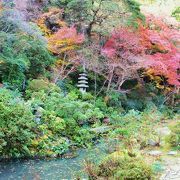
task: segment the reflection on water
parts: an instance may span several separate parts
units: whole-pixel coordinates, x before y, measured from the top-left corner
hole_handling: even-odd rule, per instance
[[[60,158],[48,160],[15,160],[7,162],[0,162],[0,180],[60,180],[65,179],[70,180],[74,178],[75,177],[80,176],[86,178],[86,174],[83,171],[83,163],[85,159],[97,160],[101,158],[105,155],[106,155],[110,146],[112,149],[112,142],[102,142],[91,149],[83,149],[78,151],[78,155],[76,158],[70,159],[60,159]]]

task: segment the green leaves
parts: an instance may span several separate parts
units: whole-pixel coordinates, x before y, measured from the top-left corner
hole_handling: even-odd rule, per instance
[[[141,13],[140,8],[140,3],[139,3],[135,0],[124,0],[127,6],[127,7],[132,14],[129,18],[127,24],[130,26],[134,26],[132,27],[138,28],[139,24],[137,23],[142,22],[144,23],[145,21],[145,16]]]
[[[13,97],[16,99],[16,103],[11,100],[13,96],[10,91],[2,89],[1,88],[0,95],[0,145],[0,155],[4,157],[6,156],[11,157],[28,156],[30,150],[29,150],[31,142],[31,139],[35,137],[35,134],[33,130],[35,126],[34,119],[33,121],[33,116],[30,109],[31,108],[26,105],[25,105],[23,101],[18,98],[20,97]]]
[[[37,77],[39,75],[45,74],[47,68],[54,62],[54,58],[52,56],[49,52],[47,48],[46,41],[42,40],[42,36],[35,36],[37,35],[32,33],[35,32],[34,27],[26,22],[23,28],[26,28],[27,23],[30,29],[26,31],[27,30],[19,28],[14,26],[13,30],[7,31],[3,22],[5,17],[0,15],[0,29],[2,29],[0,33],[0,51],[1,49],[0,58],[0,77],[3,83],[8,83],[12,85],[16,88],[21,88],[23,81],[27,78]]]
[[[172,16],[176,18],[176,20],[180,22],[180,6],[178,7],[173,11]]]

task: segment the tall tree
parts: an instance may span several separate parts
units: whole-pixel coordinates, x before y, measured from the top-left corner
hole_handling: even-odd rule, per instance
[[[143,67],[143,62],[144,48],[141,44],[141,38],[139,35],[128,28],[117,28],[112,34],[110,38],[106,43],[102,50],[102,53],[106,55],[108,58],[108,62],[107,60],[108,66],[108,73],[109,71],[108,79],[109,83],[108,84],[108,91],[110,87],[113,80],[114,79],[116,79],[116,85],[119,91],[120,90],[122,85],[126,80],[135,78],[139,79],[139,77],[137,71],[138,70]]]
[[[101,26],[108,17],[111,16],[120,14],[120,8],[119,4],[115,1],[111,0],[72,0],[67,4],[67,8],[66,11],[69,15],[69,21],[76,24],[86,32],[89,37],[90,37],[94,26]]]
[[[66,78],[68,74],[75,70],[75,67],[78,63],[77,59],[77,54],[75,50],[84,42],[84,38],[83,34],[81,34],[77,33],[77,31],[75,27],[69,27],[65,26],[61,28],[56,32],[48,38],[49,50],[59,58],[57,62],[56,61],[56,65],[54,68],[54,82],[57,82],[60,78],[61,80],[65,78]]]

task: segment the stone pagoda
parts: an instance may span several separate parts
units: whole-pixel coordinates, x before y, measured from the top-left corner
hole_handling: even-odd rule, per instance
[[[79,74],[78,83],[77,87],[78,87],[81,92],[84,93],[86,92],[88,87],[89,87],[88,84],[87,72],[86,74],[85,70],[83,73]]]

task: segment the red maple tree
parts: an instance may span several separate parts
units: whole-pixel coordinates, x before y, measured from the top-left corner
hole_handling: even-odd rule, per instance
[[[101,52],[108,58],[109,68],[109,82],[110,84],[114,76],[118,76],[118,81],[117,81],[119,88],[125,80],[134,78],[134,77],[138,78],[138,74],[137,71],[142,68],[147,69],[151,68],[154,75],[164,76],[167,81],[170,85],[178,86],[180,85],[179,78],[178,70],[180,66],[180,55],[179,51],[180,43],[180,32],[175,28],[169,26],[165,24],[162,20],[153,18],[153,16],[147,18],[146,25],[140,25],[138,30],[134,31],[131,29],[123,27],[124,28],[119,28],[114,31],[109,39],[106,43]]]
[[[102,53],[109,59],[107,60],[108,66],[108,73],[109,71],[108,79],[109,83],[108,85],[108,89],[109,89],[113,80],[114,79],[118,79],[116,83],[116,85],[120,91],[122,85],[126,80],[135,78],[139,79],[138,75],[137,70],[143,67],[144,55],[145,48],[141,43],[141,38],[138,33],[134,32],[132,31],[134,30],[125,27],[121,27],[121,28],[116,29],[112,34],[108,41],[106,43],[102,50]]]
[[[167,78],[167,82],[171,85],[180,86],[178,70],[180,66],[180,55],[179,51],[180,43],[180,32],[176,29],[164,23],[162,19],[158,19],[151,16],[152,17],[147,17],[147,25],[145,26],[140,26],[139,31],[141,35],[142,41],[142,43],[146,49],[146,53],[147,57],[146,64],[151,68],[152,68],[154,74],[163,76]]]

